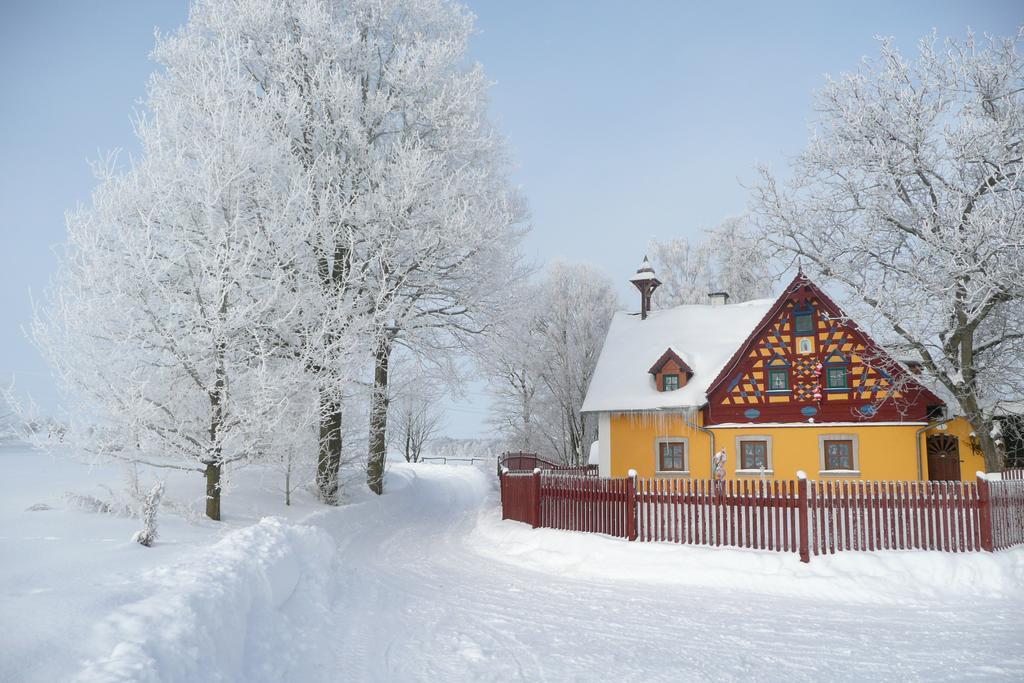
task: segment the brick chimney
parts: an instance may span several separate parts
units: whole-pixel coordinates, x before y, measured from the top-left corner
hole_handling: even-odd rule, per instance
[[[651,297],[655,289],[662,283],[655,276],[653,268],[650,264],[646,255],[641,265],[638,269],[635,275],[629,279],[640,292],[641,296],[641,319],[646,319],[648,313],[651,309]]]

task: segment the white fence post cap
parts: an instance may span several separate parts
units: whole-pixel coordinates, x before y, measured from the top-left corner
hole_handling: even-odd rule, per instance
[[[503,466],[501,468],[501,473],[503,474],[507,474],[509,473],[509,469],[507,467]]]
[[[535,467],[533,471],[533,474],[539,474],[541,473],[541,469],[539,467]]]
[[[807,474],[803,470],[799,470],[796,472],[796,476],[798,479],[805,480],[807,479]]]
[[[635,469],[629,469],[627,475],[627,476],[631,478],[635,478],[639,475]]]

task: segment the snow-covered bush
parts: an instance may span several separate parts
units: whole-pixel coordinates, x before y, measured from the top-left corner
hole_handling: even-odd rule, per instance
[[[164,492],[164,484],[161,482],[156,485],[142,498],[140,513],[144,527],[134,534],[131,540],[147,547],[152,546],[158,536],[156,518]]]

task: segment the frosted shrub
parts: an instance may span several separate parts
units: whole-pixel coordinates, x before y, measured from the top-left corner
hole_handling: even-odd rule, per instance
[[[164,491],[164,485],[161,481],[147,493],[142,500],[141,515],[144,527],[133,535],[132,540],[146,547],[151,547],[158,536],[156,520],[157,514]]]

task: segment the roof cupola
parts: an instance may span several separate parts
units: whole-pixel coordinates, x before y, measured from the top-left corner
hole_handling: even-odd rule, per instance
[[[651,309],[651,297],[656,288],[661,285],[661,281],[655,276],[654,270],[649,261],[646,254],[642,263],[635,274],[630,279],[633,285],[640,291],[641,297],[641,319],[646,319],[648,313]]]

